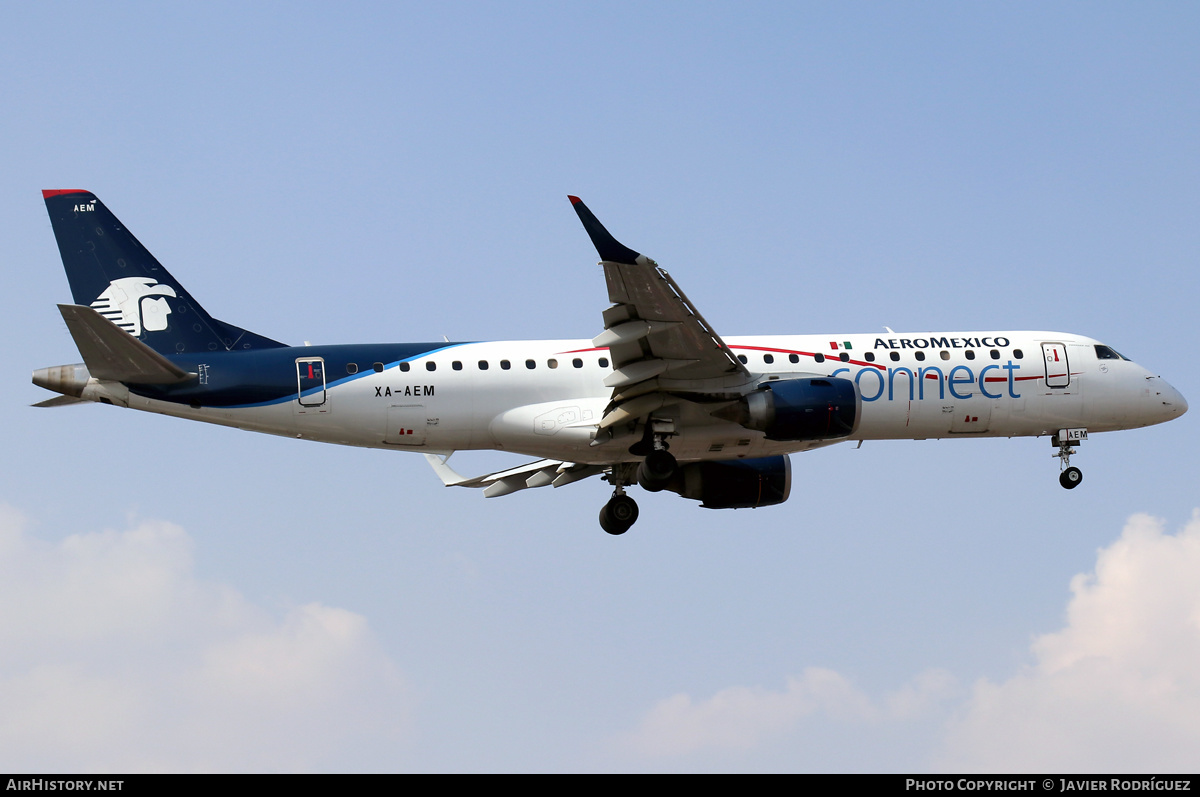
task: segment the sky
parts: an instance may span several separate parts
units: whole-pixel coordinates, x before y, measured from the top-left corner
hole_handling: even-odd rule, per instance
[[[608,302],[595,254],[565,196],[579,194],[619,240],[659,261],[721,335],[1046,329],[1093,336],[1157,373],[1197,402],[1196,264],[1200,258],[1200,8],[1186,3],[585,3],[57,3],[11,5],[0,33],[0,204],[6,255],[0,479],[0,771],[1194,772],[1200,741],[1200,475],[1195,412],[1164,426],[1093,436],[1072,460],[1086,480],[1068,493],[1046,439],[871,442],[796,455],[790,501],[760,510],[709,511],[669,493],[638,494],[641,520],[622,538],[601,533],[596,518],[610,491],[598,479],[494,499],[443,487],[420,456],[273,438],[105,406],[31,409],[49,395],[29,382],[32,369],[79,360],[55,304],[71,300],[40,189],[93,190],[214,316],[290,344],[594,337]],[[523,460],[481,453],[454,462],[474,474]]]

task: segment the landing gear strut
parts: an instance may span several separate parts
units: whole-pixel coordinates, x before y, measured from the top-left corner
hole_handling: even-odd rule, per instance
[[[639,486],[649,492],[657,492],[665,489],[678,470],[677,460],[669,451],[668,436],[673,430],[673,423],[660,421],[651,421],[651,439],[642,443],[650,442],[652,447],[638,468],[637,479]]]
[[[612,535],[619,535],[625,533],[637,520],[639,512],[636,502],[632,498],[625,494],[624,486],[628,477],[632,473],[625,473],[629,466],[614,465],[612,471],[605,478],[614,485],[614,494],[601,510],[599,516],[599,521],[603,530]]]
[[[1052,445],[1057,446],[1058,452],[1054,456],[1060,459],[1060,475],[1059,480],[1062,487],[1066,489],[1073,489],[1081,483],[1083,478],[1081,470],[1076,467],[1070,466],[1070,456],[1078,452],[1071,447],[1072,440],[1062,439],[1057,433],[1051,437]],[[1085,436],[1077,439],[1087,439]]]
[[[645,457],[641,463],[616,463],[605,477],[614,487],[614,494],[600,511],[599,522],[604,531],[613,535],[623,534],[636,522],[639,512],[636,502],[625,493],[625,486],[635,481],[646,491],[655,492],[665,489],[677,475],[679,470],[677,460],[669,451],[667,440],[674,432],[674,424],[671,420],[652,419],[647,426],[645,436],[629,449],[631,454]]]

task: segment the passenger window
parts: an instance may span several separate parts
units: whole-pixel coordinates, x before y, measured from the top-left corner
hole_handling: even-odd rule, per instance
[[[875,354],[872,352],[866,352],[864,355],[864,359],[868,362],[875,362]]]
[[[918,361],[925,361],[925,353],[922,351],[915,351],[915,359]]]
[[[737,355],[737,359],[743,364],[745,364],[748,362],[748,358],[744,355]]]
[[[972,350],[965,350],[965,358],[968,360],[975,360],[975,352]]]
[[[500,366],[502,370],[508,370],[512,367],[510,361],[506,360],[500,360]]]
[[[558,361],[555,359],[548,359],[547,366],[551,369],[556,369],[558,366]]]
[[[825,356],[821,353],[815,353],[814,356],[814,360],[818,363],[823,363],[825,360]]]
[[[604,368],[608,367],[609,363],[608,359],[603,357],[599,359],[598,363],[600,367]]]
[[[838,355],[838,359],[843,362],[849,362],[849,353],[843,352]]]
[[[1023,351],[1020,349],[1013,349],[1013,355],[1014,359],[1023,359]]]
[[[789,362],[794,364],[799,362],[799,356],[796,354],[789,354]]]
[[[426,367],[427,371],[435,371],[437,366],[435,361],[426,361]]]
[[[941,359],[945,361],[950,359],[950,355],[949,351],[943,350],[940,353]]]
[[[582,359],[578,358],[573,358],[572,363],[573,367],[578,369],[583,367],[583,363]]]
[[[999,360],[1000,354],[998,350],[992,349],[990,352],[990,358]]]
[[[527,359],[525,362],[527,369],[533,370],[536,366],[535,360],[531,359]]]
[[[358,371],[358,365],[355,363],[347,363],[346,370],[348,374],[356,374]]]
[[[488,361],[484,360],[480,360],[478,363],[479,370],[488,370],[489,366]]]
[[[462,371],[462,365],[461,361],[452,361],[452,369],[458,371]]]
[[[890,352],[890,360],[897,362],[900,360],[900,356],[898,352]]]
[[[401,362],[399,365],[399,370],[403,372],[408,372],[410,369],[410,363],[406,362]],[[382,366],[376,370],[382,371]],[[381,366],[383,364],[377,364]]]
[[[763,358],[765,364],[771,364],[774,362],[774,358],[772,354],[765,354]]]
[[[381,362],[375,362],[372,367],[375,372],[379,373],[383,372],[384,368],[384,364]],[[402,363],[401,365],[406,365]]]

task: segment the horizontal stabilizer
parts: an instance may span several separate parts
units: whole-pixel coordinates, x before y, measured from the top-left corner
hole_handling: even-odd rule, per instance
[[[60,395],[31,405],[32,407],[43,408],[66,406],[83,403],[92,403],[87,400],[66,395]]]
[[[92,308],[79,305],[59,305],[59,309],[91,376],[99,379],[134,384],[176,384],[192,380],[196,375],[184,371],[157,352],[106,319]]]

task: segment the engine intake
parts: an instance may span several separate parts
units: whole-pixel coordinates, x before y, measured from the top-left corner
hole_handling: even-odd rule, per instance
[[[765,384],[739,402],[737,417],[732,418],[748,428],[764,432],[766,439],[778,441],[805,441],[843,438],[854,434],[861,416],[861,395],[855,383],[851,380],[834,377],[820,377],[776,381]]]

